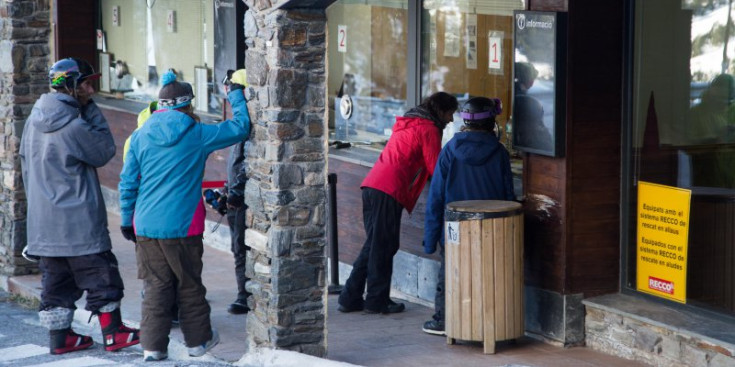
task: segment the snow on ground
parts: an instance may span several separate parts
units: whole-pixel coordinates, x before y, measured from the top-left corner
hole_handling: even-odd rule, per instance
[[[245,354],[242,359],[235,363],[234,366],[247,367],[356,367],[356,365],[343,362],[333,361],[291,351],[269,349],[263,348],[258,348],[253,352]]]

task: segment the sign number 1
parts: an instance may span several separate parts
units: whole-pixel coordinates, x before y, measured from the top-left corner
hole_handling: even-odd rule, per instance
[[[489,53],[488,57],[489,63],[488,65],[489,69],[501,70],[502,68],[502,43],[502,38],[491,35],[488,37],[489,41]]]
[[[344,53],[346,52],[347,44],[347,26],[345,25],[338,25],[338,35],[337,39],[338,45],[338,52]]]

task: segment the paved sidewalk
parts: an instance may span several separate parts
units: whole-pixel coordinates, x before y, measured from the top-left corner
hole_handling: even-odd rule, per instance
[[[646,365],[599,353],[583,347],[563,348],[547,344],[528,338],[523,338],[515,343],[504,342],[497,345],[495,355],[484,355],[481,343],[460,342],[456,345],[446,345],[446,338],[421,333],[421,325],[431,317],[432,309],[408,302],[405,313],[390,315],[372,315],[359,312],[346,314],[337,312],[337,297],[331,294],[328,298],[327,334],[328,340],[328,360],[367,366],[456,366],[469,367],[474,366],[591,367],[642,366]],[[231,315],[226,312],[227,307],[236,297],[236,287],[232,254],[206,246],[204,253],[203,279],[212,311],[211,316],[213,326],[219,330],[221,343],[211,351],[211,357],[230,362],[240,361],[244,354],[246,315]],[[126,288],[122,306],[123,319],[129,324],[137,325],[140,319],[142,281],[137,279],[134,245],[123,238],[119,231],[119,216],[110,212],[108,216],[114,254],[117,256]],[[10,291],[34,298],[40,297],[40,275],[11,277],[8,282]],[[172,344],[169,351],[179,350],[184,353],[183,338],[178,327],[172,330]],[[90,314],[83,312],[84,298],[78,304],[76,320],[86,322]],[[271,361],[265,365],[287,365],[277,363],[275,356],[261,359]]]

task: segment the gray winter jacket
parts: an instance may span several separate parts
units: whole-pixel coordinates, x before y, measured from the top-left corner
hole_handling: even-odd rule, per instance
[[[106,208],[103,200],[96,168],[104,165],[115,155],[116,147],[107,123],[100,110],[93,101],[83,107],[71,96],[61,93],[51,93],[40,96],[25,124],[20,149],[22,172],[27,198],[27,252],[31,255],[50,257],[78,256],[103,252],[112,249],[108,228]]]

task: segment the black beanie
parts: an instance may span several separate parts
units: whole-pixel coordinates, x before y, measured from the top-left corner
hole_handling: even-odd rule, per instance
[[[189,83],[176,81],[176,76],[173,71],[169,70],[161,78],[162,87],[159,92],[158,108],[176,109],[189,105],[194,97],[193,91],[191,86]]]

